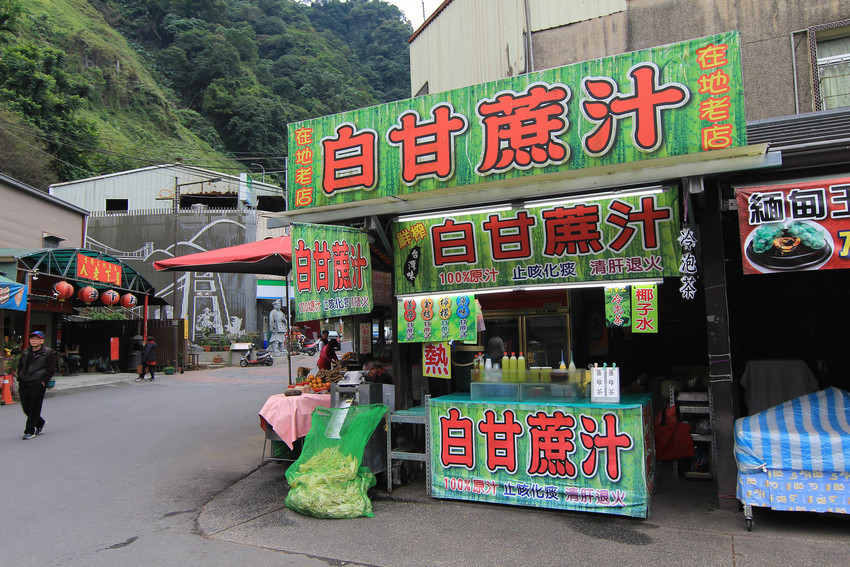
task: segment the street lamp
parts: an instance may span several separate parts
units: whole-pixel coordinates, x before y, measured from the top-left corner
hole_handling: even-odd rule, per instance
[[[262,172],[262,182],[264,182],[265,171],[264,167],[260,164],[256,163],[252,163],[250,164],[261,168]]]
[[[179,238],[178,230],[179,222],[180,196],[180,188],[187,186],[206,183],[214,183],[222,180],[221,177],[200,180],[191,182],[179,183],[179,178],[175,176],[174,192],[172,196],[173,226],[173,257],[177,257],[177,249]],[[178,277],[176,270],[173,274],[173,287],[172,296],[173,306],[172,310],[173,342],[174,356],[173,365],[176,369],[178,365],[179,353],[179,323],[177,319]]]

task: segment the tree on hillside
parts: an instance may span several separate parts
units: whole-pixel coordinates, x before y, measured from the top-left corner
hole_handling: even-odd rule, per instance
[[[2,168],[2,173],[34,187],[46,191],[49,185],[60,181],[59,177],[53,170],[53,160],[47,150],[47,146],[40,140],[40,133],[38,129],[27,123],[20,117],[4,109],[0,109],[0,152]]]
[[[88,86],[76,79],[68,70],[65,52],[49,46],[41,46],[12,37],[0,45],[0,103],[39,130],[49,152],[58,159],[52,165],[62,179],[72,179],[90,171],[90,152],[97,144],[98,138],[92,123],[78,116],[77,112],[83,105],[88,92]]]

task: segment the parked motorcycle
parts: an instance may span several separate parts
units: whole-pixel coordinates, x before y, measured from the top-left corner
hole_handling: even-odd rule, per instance
[[[250,365],[260,365],[271,366],[274,361],[273,357],[270,351],[266,349],[261,349],[257,350],[256,355],[252,360],[251,355],[253,351],[254,345],[252,342],[248,351],[244,354],[240,360],[240,367],[246,367]]]
[[[304,337],[300,337],[296,343],[295,347],[291,350],[291,354],[305,354],[312,356],[319,352],[322,345],[321,339],[316,339],[308,342]]]

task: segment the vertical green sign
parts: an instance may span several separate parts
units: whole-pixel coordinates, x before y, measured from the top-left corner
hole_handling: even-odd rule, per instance
[[[606,321],[607,327],[629,327],[631,323],[631,308],[630,300],[631,296],[628,286],[620,286],[618,287],[605,287],[605,305]]]
[[[635,285],[631,286],[632,322],[632,331],[636,333],[658,333],[658,327],[657,284],[649,285]]]
[[[367,235],[363,231],[346,227],[293,223],[291,237],[296,310],[295,321],[306,321],[371,312],[373,307],[372,292],[372,275]]]

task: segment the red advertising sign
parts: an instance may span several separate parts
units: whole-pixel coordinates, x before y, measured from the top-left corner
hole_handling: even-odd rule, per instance
[[[775,185],[736,188],[736,192],[742,253],[743,273],[748,274],[771,273],[806,270],[837,269],[850,267],[850,177]]]
[[[108,262],[92,257],[81,254],[77,254],[76,271],[77,277],[107,283],[111,283],[121,287],[122,270],[120,265]]]

